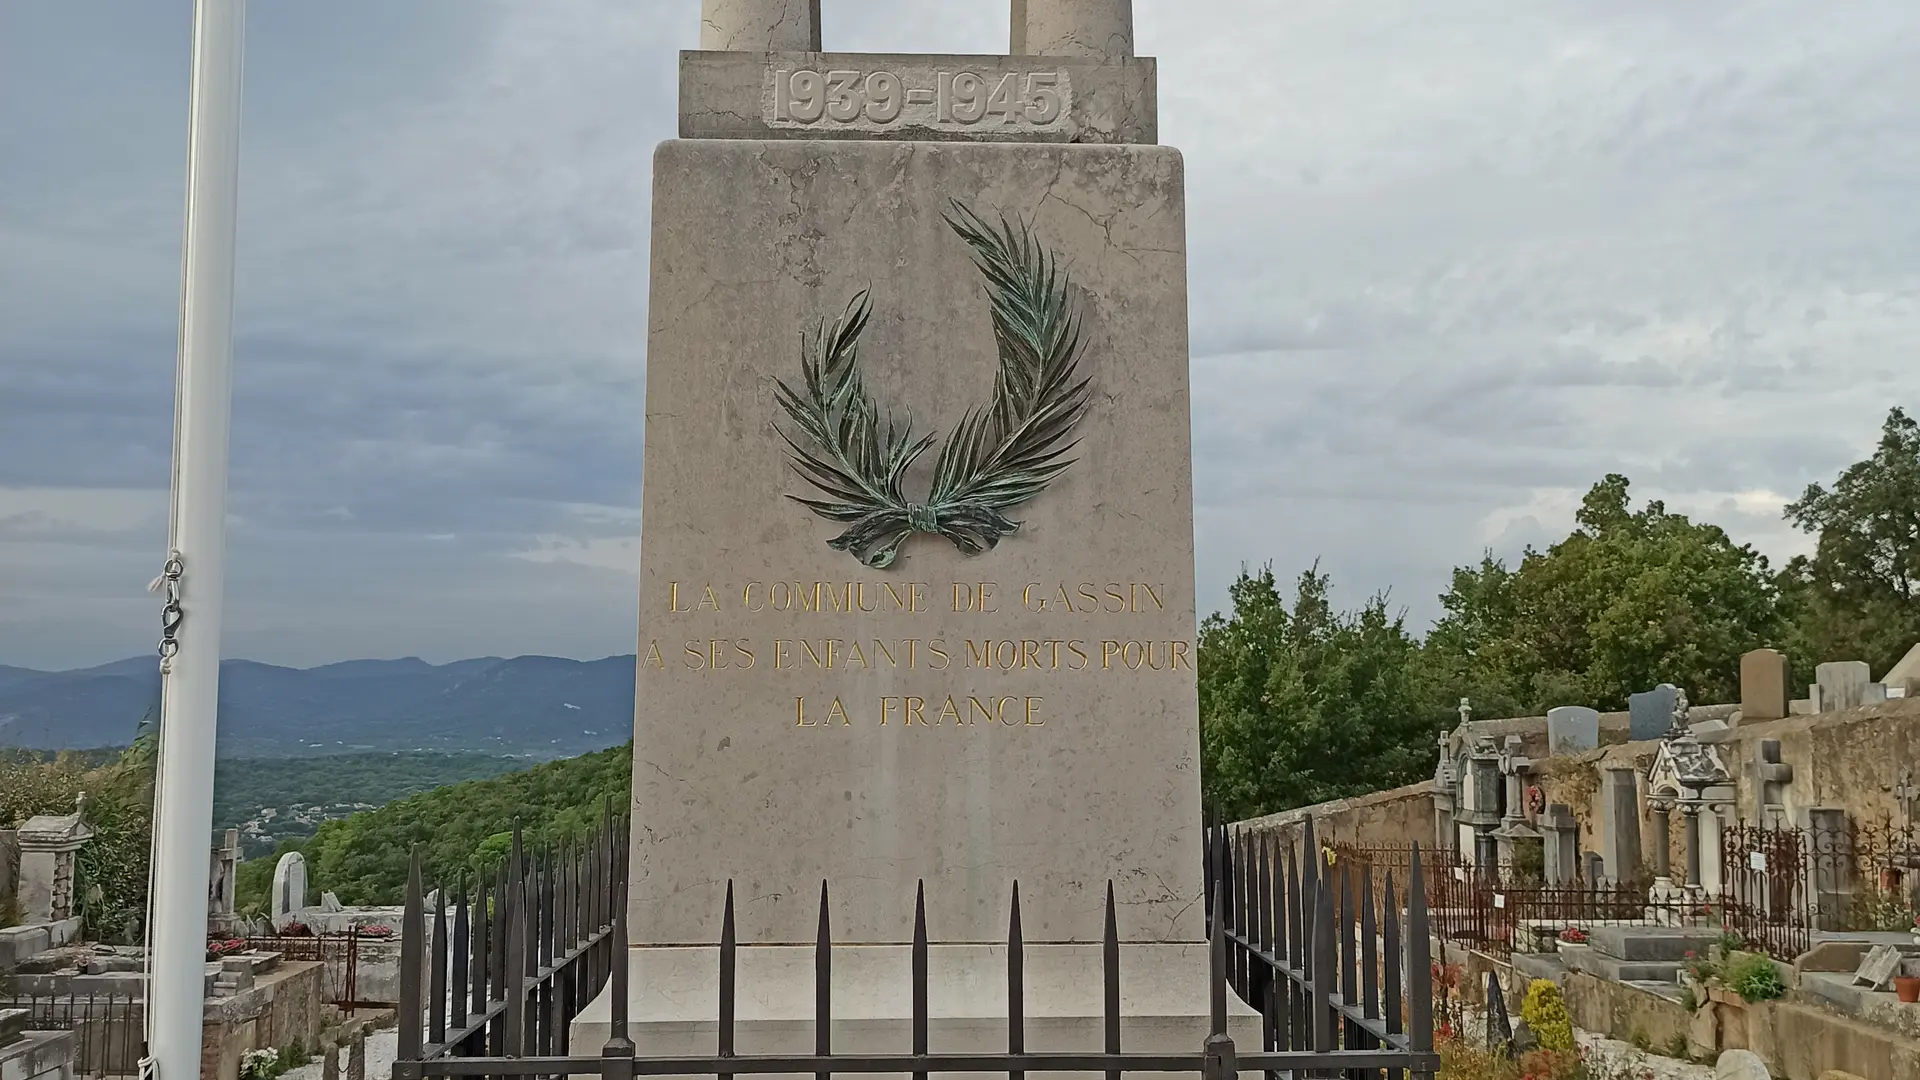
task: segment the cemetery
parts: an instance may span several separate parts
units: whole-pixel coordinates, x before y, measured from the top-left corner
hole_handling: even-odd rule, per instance
[[[20,923],[0,930],[0,1080],[138,1076],[199,1026],[203,1080],[264,1080],[317,1056],[320,1080],[368,1080],[369,1034],[389,1026],[393,1080],[485,1076],[963,1076],[1437,1077],[1464,1045],[1530,1072],[1541,1062],[1596,1080],[1577,1041],[1606,1037],[1738,1080],[1920,1080],[1920,642],[1884,672],[1858,660],[1818,662],[1804,698],[1778,648],[1740,656],[1737,701],[1695,701],[1696,686],[1645,685],[1617,712],[1570,700],[1530,717],[1478,717],[1472,698],[1401,750],[1421,782],[1238,821],[1203,807],[1185,160],[1160,139],[1158,63],[1138,53],[1131,0],[1015,0],[1004,55],[848,53],[823,36],[819,0],[700,0],[698,48],[679,54],[677,133],[653,153],[631,796],[537,840],[514,826],[435,864],[422,826],[389,846],[388,889],[404,865],[404,902],[357,907],[312,887],[305,853],[278,855],[266,911],[239,908],[241,832],[208,838],[162,816],[150,887],[155,902],[118,945],[85,917],[76,866],[97,837],[86,798],[0,833],[0,898]],[[219,631],[181,618],[196,564],[176,549],[163,571],[165,700],[205,713],[204,773],[161,772],[160,802],[194,806],[211,784]],[[226,513],[216,498],[179,520],[218,536]]]
[[[1863,663],[1821,663],[1808,698],[1788,700],[1785,656],[1773,649],[1754,650],[1741,659],[1739,702],[1693,705],[1684,689],[1663,685],[1634,696],[1621,714],[1569,705],[1532,718],[1476,719],[1463,699],[1458,724],[1440,740],[1440,764],[1429,782],[1237,824],[1237,830],[1294,849],[1305,843],[1304,823],[1320,822],[1319,844],[1332,864],[1404,868],[1420,843],[1437,949],[1463,963],[1463,987],[1484,987],[1490,970],[1510,989],[1541,978],[1559,983],[1578,1026],[1708,1059],[1727,1050],[1752,1051],[1784,1076],[1817,1078],[1828,1068],[1875,1077],[1920,1077],[1920,843],[1913,764],[1920,755],[1920,649],[1920,643],[1876,681]]]

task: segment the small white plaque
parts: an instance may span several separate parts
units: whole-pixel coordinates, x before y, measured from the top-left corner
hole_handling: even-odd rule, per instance
[[[1506,899],[1503,893],[1495,893],[1493,897],[1493,901],[1495,909],[1504,909],[1506,906]]]
[[[1767,858],[1764,852],[1757,851],[1749,853],[1749,863],[1750,869],[1760,872],[1765,872],[1767,868]]]

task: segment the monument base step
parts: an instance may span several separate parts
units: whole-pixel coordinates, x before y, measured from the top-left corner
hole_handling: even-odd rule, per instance
[[[1130,943],[1121,945],[1121,1047],[1126,1052],[1199,1053],[1208,1033],[1209,965],[1204,943]],[[641,1056],[712,1055],[717,1047],[718,951],[716,947],[644,947],[630,950],[629,1033]],[[899,1054],[911,1051],[911,949],[905,945],[836,945],[830,957],[834,1052]],[[1028,945],[1024,951],[1025,1048],[1035,1052],[1099,1052],[1104,1042],[1104,977],[1099,944]],[[742,946],[736,954],[736,1052],[740,1054],[806,1054],[814,1051],[814,948],[807,946]],[[929,947],[929,1047],[932,1052],[999,1053],[1007,1049],[1007,952],[1005,946],[948,944]],[[610,988],[588,1005],[572,1024],[571,1043],[574,1055],[596,1055],[608,1036]],[[1258,1049],[1262,1033],[1260,1016],[1229,993],[1229,1032],[1240,1049]]]

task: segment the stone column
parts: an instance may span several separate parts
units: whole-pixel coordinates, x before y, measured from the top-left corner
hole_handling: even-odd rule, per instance
[[[702,18],[699,44],[700,50],[742,52],[817,51],[821,49],[819,0],[702,0]]]
[[[1653,873],[1658,878],[1670,878],[1669,854],[1670,848],[1670,807],[1662,805],[1653,807]]]
[[[1686,805],[1682,807],[1685,834],[1687,885],[1696,887],[1700,884],[1701,870],[1701,852],[1699,819],[1700,809],[1697,805]]]
[[[1568,885],[1579,876],[1578,859],[1579,825],[1565,804],[1555,803],[1548,806],[1540,824],[1544,834],[1543,867],[1546,882],[1550,885]]]
[[[1014,55],[1086,57],[1111,62],[1133,57],[1133,25],[1132,0],[1012,0],[1010,52]]]

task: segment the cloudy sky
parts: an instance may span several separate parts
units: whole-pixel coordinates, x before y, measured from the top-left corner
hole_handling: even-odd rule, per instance
[[[1613,0],[1609,4],[1513,0],[1137,0],[1138,46],[1161,60],[1162,137],[1188,156],[1199,582],[1203,607],[1217,606],[1238,567],[1270,560],[1287,576],[1318,557],[1351,603],[1383,587],[1424,626],[1453,564],[1558,539],[1584,489],[1608,470],[1780,557],[1804,544],[1779,518],[1781,502],[1868,452],[1888,406],[1920,404],[1920,7],[1909,0]],[[633,648],[651,147],[672,134],[676,50],[695,44],[698,0],[277,0],[252,5],[246,89],[227,655],[304,665],[360,656],[550,653],[590,658]],[[183,184],[190,3],[183,0],[14,0],[0,7],[0,663],[63,668],[149,650],[159,613],[144,589],[164,550]],[[949,0],[825,0],[826,45],[847,50],[1003,52],[1005,5]]]

